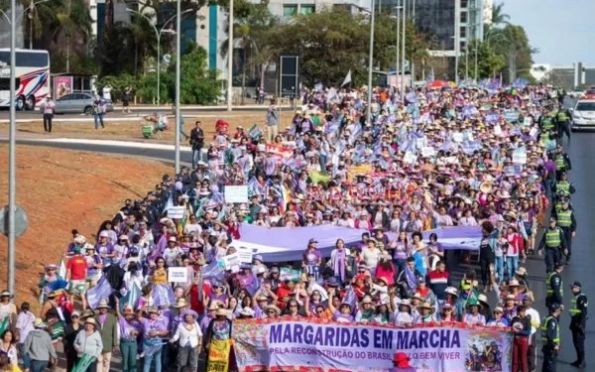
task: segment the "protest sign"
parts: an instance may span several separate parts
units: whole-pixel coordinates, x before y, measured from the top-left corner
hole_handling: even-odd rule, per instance
[[[231,340],[213,340],[210,344],[208,351],[208,362],[206,372],[216,372],[227,371],[229,367],[228,364],[229,360],[229,356],[231,348]]]
[[[413,164],[416,162],[417,158],[417,157],[413,152],[407,151],[404,156],[403,158],[403,162],[407,164]]]
[[[246,185],[235,186],[229,185],[225,185],[224,191],[225,203],[248,203],[248,186]]]
[[[512,155],[512,162],[515,164],[526,164],[527,162],[527,153],[525,147],[520,147],[522,148],[515,149]]]
[[[230,254],[222,257],[222,259],[224,263],[225,270],[231,270],[234,266],[238,266],[241,264],[240,259],[240,255],[236,252],[237,253]]]
[[[185,267],[169,267],[168,270],[168,282],[175,283],[186,283],[189,281],[188,274],[188,269]]]
[[[288,280],[299,280],[299,279],[301,275],[301,271],[287,267],[282,267],[280,270],[280,279],[281,281]]]
[[[295,370],[308,369],[316,366],[316,371],[389,371],[393,367],[392,358],[396,351],[403,352],[409,356],[411,366],[418,371],[511,371],[512,333],[492,328],[465,328],[456,325],[442,326],[430,326],[411,328],[398,328],[394,326],[345,323],[321,323],[307,320],[275,319],[270,321],[256,320],[235,320],[233,330],[234,348],[239,371],[244,372],[255,370]]]
[[[251,264],[253,260],[253,253],[252,249],[245,247],[241,246],[237,248],[237,252],[238,258],[240,263],[247,263]]]
[[[452,135],[452,139],[453,141],[458,143],[462,142],[464,137],[463,138],[463,133],[459,132],[454,132]]]
[[[172,206],[168,208],[167,213],[168,217],[172,219],[180,219],[184,217],[185,210],[185,206]]]
[[[421,152],[422,157],[432,157],[436,155],[436,150],[431,146],[424,146],[426,147],[422,147]]]

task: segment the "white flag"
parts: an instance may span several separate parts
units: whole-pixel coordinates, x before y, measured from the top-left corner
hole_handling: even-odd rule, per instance
[[[341,86],[342,87],[352,82],[351,74],[351,70],[349,70]]]

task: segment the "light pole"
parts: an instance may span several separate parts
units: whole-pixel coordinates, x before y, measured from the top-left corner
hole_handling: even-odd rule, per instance
[[[479,39],[475,39],[474,41],[475,43],[474,70],[474,79],[477,84],[478,78],[478,49]]]
[[[146,19],[155,32],[157,44],[157,58],[156,62],[157,82],[157,89],[156,93],[157,99],[157,105],[160,105],[160,49],[160,45],[162,33],[168,33],[172,34],[176,32],[165,28],[169,23],[177,17],[177,15],[174,15],[164,22],[161,28],[157,28],[152,22],[152,19],[146,15],[138,11],[128,8],[126,9],[128,12],[136,14]],[[183,14],[188,13],[192,11],[192,9],[188,9],[185,11],[181,13]],[[50,0],[43,0],[46,1]]]
[[[228,41],[228,60],[227,83],[227,111],[230,112],[232,111],[232,83],[233,73],[232,69],[233,65],[233,49],[234,45],[233,40],[234,6],[234,1],[230,0],[229,8]]]
[[[370,25],[369,58],[368,84],[367,111],[367,115],[366,119],[367,125],[371,125],[371,114],[372,92],[372,86],[373,64],[373,51],[374,39],[375,17],[375,0],[371,0],[371,14]]]
[[[15,260],[16,238],[15,224],[16,204],[16,116],[15,97],[16,85],[15,78],[16,56],[16,0],[11,0],[11,5],[10,22],[11,26],[10,43],[10,80],[9,84],[10,92],[10,109],[9,120],[10,124],[9,131],[9,183],[8,187],[9,191],[8,210],[8,252],[7,256],[8,266],[8,270],[7,283],[10,294],[14,294],[15,284]]]
[[[402,23],[401,46],[401,80],[400,85],[401,97],[404,103],[405,95],[405,82],[404,84],[405,74],[406,40],[406,29],[407,23],[406,25],[407,15],[407,0],[403,0],[402,11]]]
[[[400,13],[402,8],[399,4],[399,6],[395,6],[394,9],[396,12],[396,17],[395,15],[396,21],[396,51],[395,72],[395,89],[399,88],[398,87],[399,74],[400,70],[399,68],[400,60]]]
[[[413,56],[413,50],[412,53],[410,57],[410,75],[411,77],[410,82],[412,88],[415,81],[415,66]],[[416,0],[412,0],[411,15],[412,23],[415,29],[416,15]]]
[[[31,1],[30,5],[21,12],[19,16],[20,18],[24,16],[24,14],[31,10],[31,11],[36,8],[34,7],[38,4],[50,1],[51,0],[40,0],[35,2]],[[29,28],[30,26],[29,35],[29,49],[32,49],[33,27],[32,16],[30,12],[29,15]],[[12,24],[11,20],[8,16],[4,11],[0,9],[0,12],[9,24]]]
[[[181,0],[177,0],[176,5],[176,15],[177,13],[176,22],[176,55],[175,78],[175,118],[176,122],[175,129],[175,171],[176,175],[180,173],[180,132],[181,128],[180,126],[181,122],[180,107],[180,77],[181,73],[180,69],[181,59]]]

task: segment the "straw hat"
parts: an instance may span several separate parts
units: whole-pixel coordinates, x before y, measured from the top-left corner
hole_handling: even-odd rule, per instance
[[[41,318],[36,318],[34,322],[34,327],[37,328],[41,328],[39,329],[45,328],[47,327],[46,322],[45,324]]]
[[[96,320],[92,317],[90,317],[85,320],[85,324],[92,324],[96,329],[97,325]]]
[[[98,309],[106,308],[109,309],[110,307],[107,301],[108,300],[101,300],[98,305],[97,308]]]
[[[479,186],[481,192],[486,193],[491,193],[493,188],[493,183],[489,181],[484,181],[486,182],[481,183],[480,188]]]
[[[186,299],[182,298],[178,298],[175,305],[175,308],[179,309],[187,306],[187,302]]]
[[[220,316],[227,317],[228,313],[228,311],[227,310],[222,308],[218,308],[216,312],[216,316]]]

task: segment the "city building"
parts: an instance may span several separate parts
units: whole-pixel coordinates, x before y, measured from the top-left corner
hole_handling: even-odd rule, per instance
[[[454,74],[457,57],[462,55],[466,50],[467,46],[474,40],[483,40],[485,25],[491,23],[492,8],[493,4],[492,0],[408,0],[409,14],[413,19],[417,28],[422,32],[428,34],[433,48],[428,52],[432,59],[426,68],[431,68],[435,73],[437,78],[448,78],[454,81]],[[402,0],[396,0],[397,5],[402,5]]]
[[[595,66],[585,66],[580,61],[567,66],[555,66],[548,64],[534,64],[531,68],[530,73],[537,82],[550,84],[561,87],[567,90],[575,90],[595,85]]]

